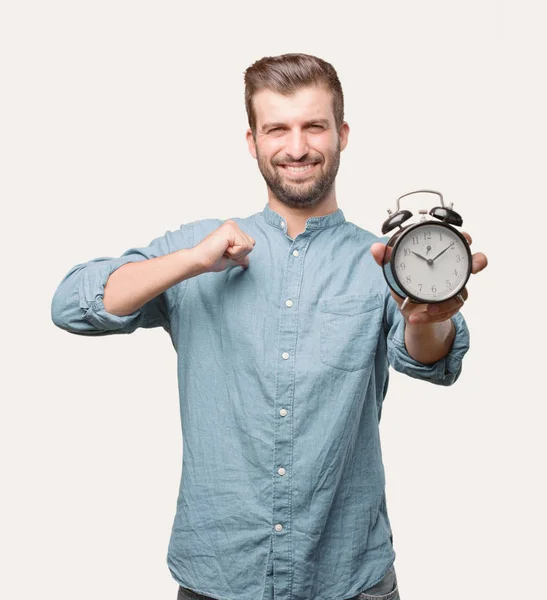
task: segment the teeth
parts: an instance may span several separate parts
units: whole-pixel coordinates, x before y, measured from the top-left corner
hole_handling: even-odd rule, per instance
[[[310,170],[314,165],[312,164],[308,164],[310,165],[300,166],[302,167],[285,166],[285,168],[291,172],[295,173],[299,173],[304,172]]]

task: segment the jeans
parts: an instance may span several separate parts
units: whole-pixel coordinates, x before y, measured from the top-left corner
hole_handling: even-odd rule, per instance
[[[397,580],[394,566],[392,565],[381,581],[374,586],[347,600],[400,600],[397,583]],[[216,600],[212,598],[198,593],[186,588],[179,586],[177,600]]]

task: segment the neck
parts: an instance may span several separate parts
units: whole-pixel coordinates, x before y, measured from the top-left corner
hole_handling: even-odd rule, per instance
[[[326,197],[314,206],[298,207],[292,207],[288,206],[282,202],[268,189],[268,203],[270,208],[282,216],[285,220],[287,224],[287,232],[290,237],[294,239],[297,235],[305,230],[305,226],[307,219],[311,217],[322,216],[335,212],[338,208],[334,187]]]

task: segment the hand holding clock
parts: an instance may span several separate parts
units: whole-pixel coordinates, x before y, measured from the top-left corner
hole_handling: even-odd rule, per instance
[[[425,324],[446,321],[456,314],[464,303],[457,297],[453,297],[445,301],[428,304],[420,304],[412,302],[406,302],[402,312],[407,322],[411,324]],[[488,262],[486,255],[480,252],[472,254],[472,260],[471,273],[475,274],[481,271],[487,266]],[[380,243],[376,243],[371,246],[371,253],[376,263],[381,267],[385,257],[386,245]],[[432,259],[429,259],[418,253],[411,251],[415,255],[427,262],[429,266],[433,266],[433,262],[453,246],[452,242]],[[392,290],[390,290],[392,296],[400,308],[403,306],[404,299],[398,295]],[[465,287],[461,290],[460,294],[464,301],[468,299],[468,293]],[[461,232],[471,246],[472,239],[469,234]],[[392,248],[387,248],[388,252]]]

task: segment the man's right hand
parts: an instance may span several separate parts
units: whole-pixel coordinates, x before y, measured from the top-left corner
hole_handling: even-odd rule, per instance
[[[212,232],[197,245],[191,248],[178,250],[168,254],[125,264],[118,268],[109,276],[105,286],[103,298],[104,307],[107,312],[120,316],[129,315],[158,295],[179,282],[206,272],[222,271],[232,266],[239,265],[246,269],[249,265],[249,254],[254,246],[255,240],[243,232],[233,220],[227,220],[218,228]]]
[[[255,240],[250,236],[241,230],[234,220],[229,219],[203,239],[200,243],[191,249],[194,259],[202,272],[219,272],[233,266],[241,266],[246,269],[250,264],[249,254],[254,248]]]

